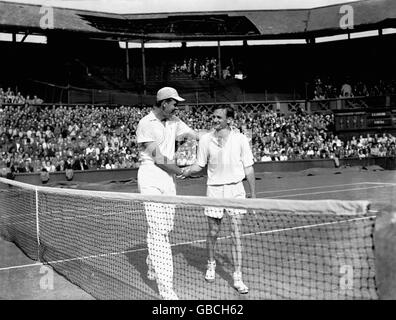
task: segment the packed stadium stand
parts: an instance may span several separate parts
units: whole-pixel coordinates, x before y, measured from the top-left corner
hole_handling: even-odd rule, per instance
[[[39,172],[45,169],[49,172],[62,171],[68,169],[81,170],[104,169],[134,168],[138,166],[138,151],[135,134],[138,121],[149,111],[149,107],[68,106],[44,107],[33,106],[27,107],[10,105],[2,108],[0,115],[0,149],[1,153],[0,166],[3,176],[10,172]],[[275,112],[257,113],[239,110],[236,115],[234,126],[249,137],[252,144],[255,161],[281,161],[301,159],[328,159],[354,157],[360,158],[373,157],[396,156],[396,137],[387,133],[365,134],[343,141],[334,133],[334,115],[297,113],[286,116]],[[204,110],[198,114],[191,111],[179,110],[179,116],[194,129],[210,129],[210,112]],[[194,163],[196,143],[188,140],[178,148],[177,159],[179,165],[188,165]]]
[[[395,156],[395,125],[396,63],[394,57],[396,35],[383,32],[394,25],[394,3],[388,0],[355,2],[355,32],[375,29],[379,33],[374,36],[352,39],[349,31],[339,30],[339,5],[307,10],[291,10],[166,14],[122,15],[54,8],[55,24],[52,30],[45,31],[38,26],[39,6],[0,2],[3,14],[0,26],[3,32],[32,34],[41,33],[46,35],[46,44],[0,41],[0,49],[6,58],[0,77],[0,139],[2,172],[53,171],[71,168],[75,170],[129,168],[138,166],[135,131],[138,120],[147,113],[157,90],[164,85],[175,87],[186,100],[179,112],[180,117],[195,128],[209,128],[210,106],[216,103],[233,104],[239,110],[235,126],[250,137],[256,161],[280,161],[300,159]],[[131,39],[135,41],[180,41],[182,46],[175,48],[130,47],[127,52],[119,43]],[[210,40],[218,43],[229,39],[241,41],[241,46],[188,47],[187,41]],[[178,160],[182,166],[194,161],[193,151],[196,146],[190,141],[179,147]],[[305,41],[298,44],[250,45],[247,41],[295,38]],[[347,39],[331,42],[316,43],[314,38],[348,33]],[[374,108],[387,116],[373,121],[369,113]],[[356,110],[354,115],[343,115],[338,112]],[[295,23],[279,24],[282,19]]]

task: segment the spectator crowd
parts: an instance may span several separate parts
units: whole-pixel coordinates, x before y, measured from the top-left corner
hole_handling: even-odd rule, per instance
[[[334,132],[334,116],[330,114],[307,114],[303,112],[288,115],[284,115],[273,112],[259,113],[237,111],[233,126],[238,130],[244,133],[250,140],[255,161],[274,161],[346,158],[360,157],[358,158],[381,156],[396,156],[396,137],[386,133],[372,135],[368,134],[359,136],[343,142]],[[192,112],[184,112],[179,116],[188,124],[195,129],[210,129],[210,113],[202,111],[197,118]],[[187,163],[194,162],[196,143],[191,148],[191,154],[184,150],[182,155],[186,155]]]
[[[43,100],[35,95],[34,95],[32,99],[29,94],[26,97],[21,94],[21,92],[14,93],[14,92],[9,86],[5,92],[3,88],[0,88],[0,105],[5,104],[42,104]]]
[[[51,107],[47,106],[4,106],[0,111],[0,168],[13,172],[38,172],[45,168],[47,172],[62,171],[68,169],[83,170],[127,168],[136,167],[138,162],[138,153],[135,135],[137,124],[141,117],[149,111],[148,107],[139,108],[128,108],[122,106],[118,108],[87,106],[74,107],[66,106]]]
[[[323,81],[319,77],[313,80],[312,96],[314,100],[318,100],[340,98],[361,97],[376,96],[380,96],[392,94],[396,94],[396,80],[382,80],[366,81],[358,80],[354,81],[348,78],[343,81],[339,82],[332,80],[329,78]]]
[[[174,74],[185,74],[190,75],[192,79],[212,79],[218,77],[218,66],[217,59],[213,57],[211,58],[207,57],[203,59],[194,58],[190,58],[184,59],[182,63],[177,63],[173,64],[170,70],[171,75]],[[228,79],[232,78],[232,73],[231,66],[227,65],[221,72],[221,79]]]
[[[17,106],[5,105],[0,108],[0,169],[3,176],[10,172],[16,173],[45,171],[50,172],[63,171],[67,169],[80,170],[135,168],[139,166],[138,151],[136,140],[136,130],[139,120],[152,109],[147,106],[131,107],[121,106],[117,107],[97,106],[73,106],[21,105]],[[354,157],[396,156],[396,138],[389,133],[360,135],[344,142],[333,133],[334,123],[334,115],[296,113],[288,115],[279,114],[275,112],[257,113],[237,110],[233,127],[247,135],[251,143],[255,161],[280,161],[302,159],[324,159]],[[192,111],[180,109],[177,115],[194,129],[211,129],[211,112],[203,110],[196,114]],[[194,163],[197,145],[195,141],[183,141],[179,143],[176,155],[177,164],[182,166]]]

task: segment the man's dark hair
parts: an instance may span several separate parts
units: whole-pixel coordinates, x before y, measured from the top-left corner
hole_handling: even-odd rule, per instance
[[[215,104],[213,111],[214,112],[216,110],[221,109],[225,109],[226,111],[226,118],[230,118],[234,119],[235,113],[235,111],[233,107],[232,106],[216,105]]]

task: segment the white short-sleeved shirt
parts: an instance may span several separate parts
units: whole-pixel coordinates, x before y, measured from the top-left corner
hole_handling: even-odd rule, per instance
[[[161,154],[169,159],[173,159],[175,154],[175,142],[176,138],[184,134],[186,134],[192,131],[182,120],[175,116],[168,120],[164,124],[156,117],[152,111],[139,121],[136,134],[137,136],[137,143],[153,142],[157,142],[160,150]],[[141,150],[140,155],[140,160],[142,164],[150,163],[154,163],[153,157],[145,150]]]
[[[207,173],[208,177],[207,181],[207,185],[219,185],[235,183],[242,181],[245,177],[244,168],[254,165],[254,158],[247,137],[239,132],[232,130],[229,135],[227,140],[223,146],[219,146],[219,145],[213,131],[210,132],[202,136],[199,142],[196,163],[201,167],[208,165]]]

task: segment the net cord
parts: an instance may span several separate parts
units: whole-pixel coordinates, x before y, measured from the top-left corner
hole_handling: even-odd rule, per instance
[[[272,214],[280,213],[301,214],[321,214],[325,212],[336,215],[363,215],[367,214],[370,207],[370,202],[362,200],[350,200],[350,201],[330,199],[322,200],[301,200],[279,199],[246,199],[224,198],[210,198],[203,196],[188,196],[148,195],[138,193],[110,192],[86,190],[37,186],[15,181],[11,181],[0,177],[0,184],[2,183],[28,190],[36,190],[48,194],[56,194],[60,196],[84,197],[109,200],[114,201],[120,200],[129,201],[138,201],[150,203],[171,204],[185,206],[190,206],[221,207],[254,210],[259,210],[263,213],[268,212]]]

